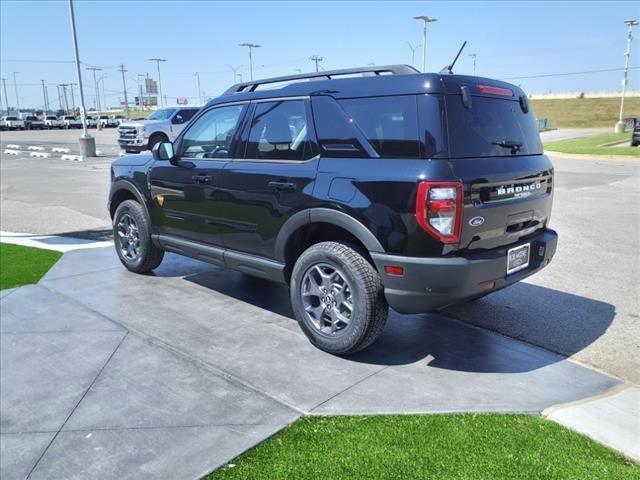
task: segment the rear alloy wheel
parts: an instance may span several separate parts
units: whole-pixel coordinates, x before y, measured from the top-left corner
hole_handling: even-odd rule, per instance
[[[374,342],[382,333],[388,313],[388,308],[379,276],[373,266],[359,253],[348,245],[336,242],[323,242],[310,247],[299,257],[292,272],[290,288],[291,302],[297,319],[303,331],[314,345],[328,353],[344,355],[354,353],[365,348]]]
[[[126,200],[119,205],[114,216],[113,227],[114,242],[117,254],[123,265],[129,270],[136,273],[147,273],[158,267],[162,261],[164,254],[164,250],[156,246],[151,239],[151,231],[143,208],[138,202],[131,200]]]

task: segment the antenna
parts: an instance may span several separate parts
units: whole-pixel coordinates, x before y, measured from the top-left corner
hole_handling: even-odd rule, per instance
[[[451,64],[442,69],[439,73],[442,74],[446,73],[451,74],[454,72],[452,70],[459,57],[467,43],[467,41],[464,41],[456,56]]]

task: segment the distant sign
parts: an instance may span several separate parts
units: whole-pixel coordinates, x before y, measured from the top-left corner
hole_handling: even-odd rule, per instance
[[[186,98],[177,98],[177,104],[180,105],[187,105],[188,103],[188,99]]]
[[[158,87],[157,82],[152,79],[148,78],[145,78],[145,93],[150,94],[157,94],[158,92]]]

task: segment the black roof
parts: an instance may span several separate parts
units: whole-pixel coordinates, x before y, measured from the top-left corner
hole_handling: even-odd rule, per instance
[[[460,93],[460,87],[464,85],[475,88],[478,84],[510,89],[513,93],[513,98],[517,100],[524,92],[518,87],[501,81],[480,77],[442,73],[421,73],[407,65],[391,65],[389,66],[366,67],[278,77],[235,84],[220,96],[209,101],[207,105],[272,98],[299,96],[308,96],[316,94],[327,94],[337,98],[351,98],[411,94],[448,93]],[[260,85],[268,88],[259,89]]]

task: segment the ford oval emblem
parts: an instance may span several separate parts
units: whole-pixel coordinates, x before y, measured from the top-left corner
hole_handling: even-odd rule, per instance
[[[485,219],[481,216],[477,216],[472,218],[469,220],[469,225],[473,227],[481,226],[485,221]]]

